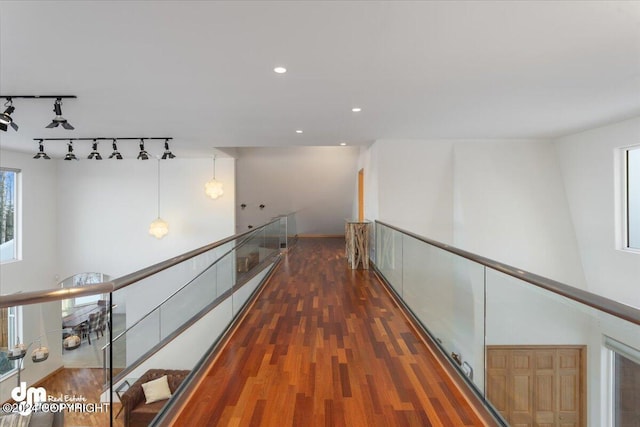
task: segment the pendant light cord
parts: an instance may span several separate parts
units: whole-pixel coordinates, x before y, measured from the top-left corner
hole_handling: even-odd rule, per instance
[[[157,163],[157,189],[158,195],[157,193],[158,211],[158,218],[160,218],[160,188],[159,190],[160,182],[160,161],[158,158]]]

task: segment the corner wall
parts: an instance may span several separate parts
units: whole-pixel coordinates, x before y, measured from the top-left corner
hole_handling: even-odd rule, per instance
[[[557,139],[555,145],[562,172],[572,219],[576,232],[579,250],[589,291],[624,303],[636,307],[640,307],[640,293],[638,289],[640,274],[640,254],[621,250],[621,230],[615,225],[622,220],[620,205],[622,182],[621,164],[617,156],[620,148],[640,144],[640,117]]]

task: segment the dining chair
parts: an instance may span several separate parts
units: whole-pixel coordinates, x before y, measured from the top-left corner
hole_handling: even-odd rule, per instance
[[[99,323],[100,315],[99,313],[93,313],[89,315],[89,337],[92,332],[96,332],[96,339],[99,339],[99,335],[101,332]]]

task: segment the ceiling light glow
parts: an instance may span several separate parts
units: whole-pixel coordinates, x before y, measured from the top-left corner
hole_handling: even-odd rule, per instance
[[[274,68],[274,72],[279,74],[283,74],[287,72],[287,69],[285,67],[279,66]]]
[[[296,130],[295,132],[299,134],[302,134],[303,132],[303,130]]]
[[[360,112],[363,110],[359,107],[354,107],[350,110],[353,112]]]

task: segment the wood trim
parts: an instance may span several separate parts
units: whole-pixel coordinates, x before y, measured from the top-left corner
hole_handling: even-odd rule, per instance
[[[364,219],[364,169],[360,169],[358,172],[358,221],[363,223]]]

